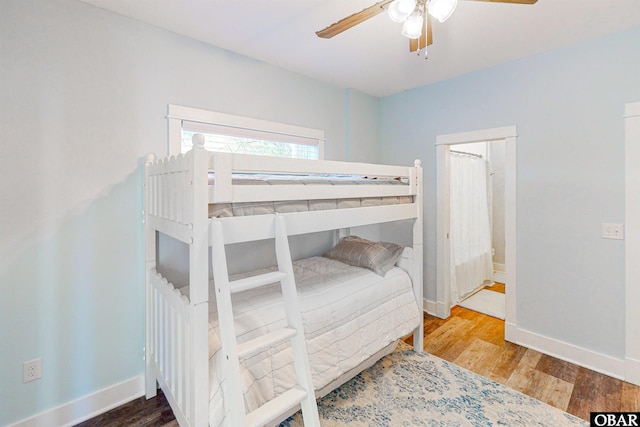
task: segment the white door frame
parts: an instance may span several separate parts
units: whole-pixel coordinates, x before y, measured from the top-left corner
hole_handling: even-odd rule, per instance
[[[640,166],[640,114],[640,102],[625,104],[625,342],[625,380],[640,386],[640,331],[637,326],[640,322],[640,273],[640,265],[637,261],[640,257]]]
[[[450,245],[449,234],[450,230],[449,161],[450,146],[476,142],[505,140],[505,249],[506,299],[505,340],[515,341],[516,323],[516,155],[517,130],[515,126],[509,126],[475,131],[437,136],[436,142],[437,194],[437,290],[436,313],[439,318],[446,318],[450,316],[451,301],[450,292]]]

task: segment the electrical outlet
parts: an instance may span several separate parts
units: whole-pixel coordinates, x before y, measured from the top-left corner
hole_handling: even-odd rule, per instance
[[[607,223],[602,223],[602,238],[613,239],[624,240],[624,228],[623,224]]]
[[[24,379],[24,383],[28,382],[33,381],[42,377],[42,362],[41,357],[33,360],[27,361],[23,363]]]

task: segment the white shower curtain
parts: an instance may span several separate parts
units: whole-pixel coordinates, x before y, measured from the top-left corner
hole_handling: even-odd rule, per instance
[[[482,158],[463,154],[451,153],[450,158],[450,213],[451,283],[451,302],[453,306],[483,285],[484,280],[493,280],[492,246],[491,239],[487,190],[487,162]]]

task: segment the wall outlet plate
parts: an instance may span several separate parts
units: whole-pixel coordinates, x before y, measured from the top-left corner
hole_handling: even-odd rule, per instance
[[[624,240],[624,228],[623,224],[611,223],[602,223],[602,238]]]
[[[42,377],[42,362],[41,357],[33,360],[27,361],[23,363],[24,383],[27,383],[33,381]]]

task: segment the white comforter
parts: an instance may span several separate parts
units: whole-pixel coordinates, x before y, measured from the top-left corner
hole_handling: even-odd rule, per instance
[[[383,278],[368,270],[351,266],[322,257],[314,257],[293,262],[315,390],[319,390],[397,339],[411,332],[418,324],[420,315],[408,274],[395,266]],[[241,363],[247,408],[252,410],[296,384],[290,346],[286,343],[252,357]],[[274,329],[284,327],[286,323],[279,284],[233,295],[238,341],[243,342]],[[212,303],[210,310],[210,426],[225,425],[225,412],[221,388],[222,368],[216,304]]]

